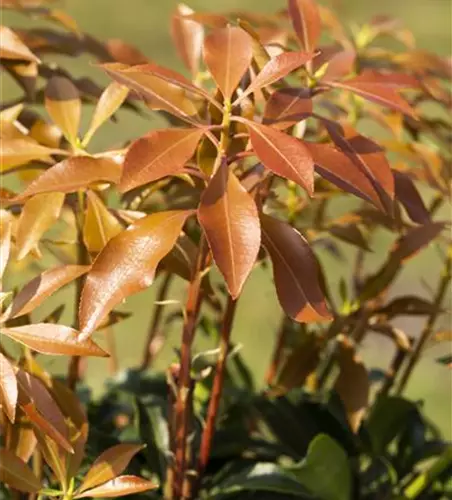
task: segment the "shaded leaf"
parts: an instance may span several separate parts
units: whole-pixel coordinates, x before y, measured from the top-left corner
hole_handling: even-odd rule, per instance
[[[125,470],[133,456],[143,449],[144,445],[130,444],[119,444],[108,449],[101,454],[95,461],[85,476],[83,481],[78,490],[79,494],[80,493],[111,480],[118,476]]]
[[[10,307],[9,316],[11,318],[17,317],[31,312],[45,300],[62,287],[78,278],[90,270],[90,266],[66,265],[50,269],[45,271],[33,279],[24,286],[15,297]]]
[[[430,244],[445,228],[445,224],[441,222],[432,222],[411,229],[403,236],[396,241],[392,249],[392,254],[391,258],[399,261],[400,262],[404,262],[415,255],[422,249]]]
[[[152,214],[139,220],[117,236],[111,239],[95,260],[91,270],[87,277],[80,302],[79,319],[82,331],[87,335],[94,330],[113,307],[130,295],[150,286],[153,281],[156,268],[161,259],[169,252],[176,242],[186,218],[193,212],[189,211],[166,211]]]
[[[74,499],[91,497],[94,498],[112,498],[132,494],[137,494],[141,492],[152,490],[158,488],[158,484],[152,481],[147,480],[134,476],[126,475],[124,476],[120,476],[104,484],[84,492],[84,493],[74,496]]]
[[[319,267],[314,255],[307,242],[302,235],[288,224],[267,215],[261,214],[262,239],[263,243],[270,255],[273,265],[273,276],[279,300],[286,314],[295,320],[301,322],[323,321],[331,318],[319,282]]]
[[[0,448],[0,481],[7,484],[11,487],[22,492],[35,493],[39,491],[41,487],[40,481],[34,474],[31,469],[27,466],[25,462],[10,451],[4,448]]]
[[[88,251],[92,253],[96,253],[102,250],[109,240],[121,232],[123,227],[116,217],[110,212],[98,196],[93,191],[87,190],[87,206],[84,219],[83,234],[83,240]]]
[[[307,51],[312,52],[316,47],[320,37],[321,31],[321,20],[318,8],[314,0],[289,0],[288,5],[288,11],[293,27],[302,47]]]
[[[260,227],[256,204],[253,199],[243,187],[228,166],[224,162],[213,177],[202,195],[198,211],[198,219],[206,235],[214,260],[224,277],[230,294],[234,299],[239,295],[246,279],[254,266],[260,246]]]
[[[28,199],[24,205],[18,222],[16,238],[17,260],[20,260],[27,256],[29,252],[37,246],[43,234],[55,224],[59,217],[64,202],[65,194],[56,192],[52,193],[38,194]]]
[[[396,297],[387,304],[377,310],[378,314],[384,314],[389,320],[400,315],[408,315],[412,316],[423,315],[430,315],[437,307],[430,301],[414,296],[407,295],[402,297]]]
[[[17,35],[16,33],[6,26],[0,26],[0,58],[25,60],[35,62],[40,62],[39,60],[22,41]]]
[[[366,251],[371,251],[368,242],[365,236],[362,232],[358,225],[354,224],[337,224],[329,227],[328,230],[329,233],[345,242],[352,244]]]
[[[64,355],[93,356],[97,356],[104,357],[109,355],[90,339],[79,339],[77,331],[69,327],[62,325],[38,323],[19,327],[9,328],[3,328],[1,333],[21,343],[34,350],[43,354]]]
[[[266,104],[263,119],[263,123],[267,125],[271,125],[279,129],[285,129],[296,124],[300,121],[307,118],[312,112],[313,106],[312,101],[307,90],[303,88],[293,88],[289,87],[283,89],[277,90],[271,95]]]
[[[431,221],[431,218],[429,212],[425,206],[423,201],[412,180],[407,174],[396,170],[392,170],[395,182],[395,192],[396,198],[403,205],[412,221],[421,224],[427,223]]]
[[[221,91],[225,99],[230,99],[245,72],[250,66],[252,58],[252,47],[251,38],[245,31],[240,28],[228,26],[227,27],[215,30],[206,37],[204,43],[204,60],[211,74]]]
[[[247,120],[241,120],[247,126],[250,136],[251,143],[255,153],[264,166],[279,176],[286,178],[295,182],[301,186],[307,191],[309,195],[313,195],[314,183],[314,163],[310,153],[303,142],[282,132],[271,127]]]
[[[180,173],[188,160],[192,157],[203,134],[203,129],[196,128],[176,129],[170,129],[156,130],[137,140],[130,146],[124,161],[124,168],[119,187],[122,192],[128,191],[138,186],[152,182],[166,176]]]
[[[0,398],[1,406],[10,421],[14,424],[16,412],[16,406],[18,398],[18,389],[16,376],[13,367],[6,357],[0,352]]]

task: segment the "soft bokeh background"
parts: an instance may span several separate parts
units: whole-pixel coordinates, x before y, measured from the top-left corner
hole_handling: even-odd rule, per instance
[[[62,5],[78,22],[82,30],[102,39],[120,38],[137,46],[157,63],[182,71],[181,65],[172,46],[168,30],[170,15],[177,4],[177,0],[66,0]],[[270,270],[257,269],[247,283],[239,305],[233,333],[233,341],[243,344],[242,353],[252,368],[257,384],[261,384],[272,351],[276,330],[282,314],[275,295]],[[334,5],[343,21],[360,23],[376,14],[388,14],[402,18],[416,36],[418,47],[449,55],[451,51],[451,2],[447,0],[380,0],[376,2],[357,0],[325,0],[324,5]],[[408,395],[424,400],[428,415],[439,424],[446,436],[451,437],[452,372],[433,361],[439,356],[451,353],[451,345],[443,344],[429,349],[412,378],[408,388]],[[121,368],[137,365],[142,355],[144,338],[155,298],[158,281],[150,289],[127,300],[122,309],[138,313],[114,330]],[[418,293],[428,297],[430,288],[437,282],[440,270],[437,250],[433,247],[411,261],[397,281],[393,294]],[[93,141],[93,149],[119,146],[124,140],[136,137],[163,124],[156,116],[143,118],[122,110],[118,124],[109,123]],[[284,7],[285,0],[186,0],[193,9],[217,11],[232,9],[253,9],[267,13]],[[364,344],[363,355],[370,367],[386,367],[392,353],[390,343],[370,334]],[[153,369],[164,369],[174,357],[174,348],[180,342],[180,322],[166,332],[168,341],[155,363]],[[319,251],[318,255],[323,265],[333,292],[337,293],[337,283],[348,266]],[[382,231],[372,245],[373,251],[366,260],[369,269],[375,269],[384,259],[393,236]],[[108,374],[107,361],[90,359],[88,367],[88,381],[97,392]],[[41,318],[65,298],[72,304],[73,289],[66,288],[56,301],[50,300],[36,312],[35,318]],[[76,75],[85,75],[91,61],[89,56],[76,60],[60,59]],[[37,266],[19,268],[8,278],[11,283],[23,283],[38,272]],[[36,22],[8,12],[1,22],[12,26],[29,25]],[[398,323],[411,335],[418,335],[423,322],[416,319]],[[183,299],[186,285],[178,280],[171,289],[170,299]],[[62,358],[46,360],[47,366],[58,372],[64,371],[66,361]],[[2,100],[15,94],[11,83],[5,77],[2,92]],[[100,82],[107,82],[107,78],[96,68],[90,67],[88,72]],[[198,350],[213,346],[200,333],[196,345]],[[438,328],[450,329],[451,317],[446,315],[439,321]],[[70,324],[73,313],[70,304],[61,320]],[[350,258],[354,255],[355,249],[345,244],[341,246]],[[90,108],[84,111],[84,124],[90,119]],[[450,217],[450,207],[444,211],[444,217]],[[98,342],[103,343],[102,334]]]

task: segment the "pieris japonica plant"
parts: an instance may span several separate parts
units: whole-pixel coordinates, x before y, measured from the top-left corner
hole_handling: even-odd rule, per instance
[[[156,64],[120,39],[102,41],[86,34],[71,17],[47,0],[3,0],[0,6],[47,22],[44,28],[1,26],[0,57],[2,68],[19,86],[21,97],[1,103],[1,274],[5,273],[0,295],[1,310],[0,391],[1,413],[0,476],[4,498],[63,499],[121,497],[174,499],[254,498],[265,499],[301,498],[326,500],[444,498],[452,465],[451,449],[418,406],[401,395],[424,350],[434,341],[450,340],[450,333],[437,330],[451,278],[451,247],[447,237],[450,181],[450,106],[450,60],[416,48],[413,35],[396,20],[382,15],[359,28],[343,25],[332,11],[313,0],[289,0],[276,14],[194,12],[188,5],[177,5],[170,23],[175,48],[185,66],[185,75]],[[282,317],[265,381],[257,381],[230,338],[243,286],[256,267],[265,267],[271,274]],[[100,400],[83,396],[86,357],[111,357],[113,373],[121,355],[115,351],[111,328],[128,321],[127,298],[152,286],[158,286],[152,319],[143,353],[135,368],[110,383]],[[159,113],[168,123],[116,148],[97,152],[90,141],[106,121],[114,120],[120,107],[133,114]],[[393,284],[410,258],[428,246],[436,246],[442,264],[429,298],[390,293]],[[371,372],[357,352],[367,334],[385,336],[395,347],[386,371]],[[150,370],[171,322],[181,323],[180,346],[165,374]],[[64,302],[44,318],[37,308],[50,297],[58,304],[59,290],[73,284],[76,314],[71,325],[60,322]],[[98,74],[106,73],[112,81],[103,89],[93,78],[72,76],[70,57],[88,54]],[[383,230],[394,240],[377,270],[366,265],[366,256]],[[47,372],[40,363],[44,356],[67,356],[67,375],[60,378]],[[185,300],[180,315],[167,307],[174,276],[185,286]],[[399,316],[417,316],[423,327],[418,339],[393,325]],[[340,267],[339,293],[328,268],[320,265],[316,253],[328,252]],[[219,345],[210,353],[195,353],[193,340],[204,331]],[[25,265],[40,270],[30,282],[16,278]],[[379,45],[385,37],[395,39],[396,52]],[[81,115],[89,115],[89,126],[81,131]],[[256,294],[254,308],[265,307],[263,298]],[[341,260],[346,247],[353,258]],[[12,273],[19,286],[9,286]],[[106,336],[107,349],[97,345]],[[447,368],[450,357],[438,360]]]

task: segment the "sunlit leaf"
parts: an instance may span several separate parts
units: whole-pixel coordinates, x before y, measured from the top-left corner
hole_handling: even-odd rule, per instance
[[[155,489],[159,486],[154,482],[134,476],[126,475],[128,476],[120,476],[104,484],[84,492],[84,493],[74,496],[73,499],[90,497],[95,498],[109,498],[120,497],[124,495],[134,494]]]
[[[27,466],[25,462],[10,451],[4,448],[0,448],[0,481],[7,484],[11,487],[22,492],[35,493],[39,491],[41,487],[40,481],[34,474],[31,469]]]
[[[18,389],[16,376],[13,367],[6,357],[0,352],[0,398],[1,406],[5,412],[9,420],[14,424],[16,412],[16,406],[18,398]]]
[[[204,43],[204,60],[211,74],[221,91],[225,99],[230,99],[245,72],[250,66],[252,58],[252,45],[250,36],[240,28],[228,26],[227,27],[215,30],[206,37]]]
[[[189,211],[169,211],[156,213],[143,218],[109,241],[94,262],[83,289],[79,313],[79,318],[82,331],[88,334],[94,330],[113,307],[130,295],[136,293],[152,284],[156,268],[161,259],[169,252],[176,242],[186,218],[193,212]]]
[[[0,280],[1,280],[8,262],[11,248],[11,244],[12,226],[13,220],[11,214],[5,210],[0,209]]]
[[[11,328],[2,328],[2,334],[16,341],[21,343],[34,350],[43,354],[62,355],[95,356],[105,357],[109,355],[90,339],[79,339],[77,331],[67,326],[61,325],[39,323],[29,325]]]
[[[260,225],[256,205],[253,199],[243,187],[227,165],[223,163],[213,177],[202,195],[198,211],[198,217],[200,224],[205,232],[214,260],[224,277],[230,293],[234,299],[239,295],[246,279],[251,271],[256,260],[260,245]]]
[[[94,192],[87,190],[87,207],[84,219],[83,234],[83,240],[89,252],[94,253],[100,252],[111,238],[117,235],[123,230],[123,226],[118,220],[107,208],[98,196]]]
[[[45,103],[46,109],[53,121],[61,130],[70,143],[74,144],[77,137],[81,114],[81,101],[79,96],[79,92],[73,83],[67,78],[60,76],[53,76],[48,83],[45,92]]]
[[[6,447],[26,463],[28,462],[36,448],[37,441],[34,432],[33,427],[26,414],[22,413],[16,415],[14,425],[9,426],[5,438]]]
[[[114,61],[124,64],[129,65],[135,65],[146,64],[149,60],[140,50],[133,46],[127,43],[120,39],[110,39],[106,41],[105,46]]]
[[[313,106],[312,101],[307,90],[303,88],[293,88],[290,87],[278,90],[272,93],[266,104],[263,119],[263,123],[279,129],[285,129],[296,124],[300,121],[307,118],[312,112]]]
[[[39,62],[39,60],[10,28],[4,26],[0,26],[0,58],[26,60],[28,61]]]
[[[264,166],[276,174],[293,181],[302,186],[307,191],[309,195],[313,195],[314,183],[314,163],[311,155],[303,142],[297,139],[271,127],[247,120],[243,120],[249,131],[251,143],[255,153]]]
[[[63,193],[56,192],[54,193],[38,194],[28,199],[24,205],[18,222],[16,238],[17,260],[20,260],[27,256],[29,252],[37,246],[43,234],[55,224],[59,217],[63,204],[65,196]]]
[[[288,9],[290,18],[296,34],[304,50],[311,52],[315,49],[319,40],[321,32],[321,21],[319,11],[315,1],[313,0],[289,0],[288,5]]]
[[[295,320],[301,322],[325,321],[331,318],[319,282],[319,267],[314,255],[307,242],[302,235],[288,224],[272,217],[261,214],[262,241],[272,260],[274,281],[279,300],[286,314]]]
[[[155,130],[134,142],[129,149],[124,160],[124,168],[119,187],[122,192],[128,191],[138,186],[152,182],[166,176],[180,173],[188,160],[192,157],[203,134],[203,129],[196,128],[174,129]]]
[[[137,454],[145,446],[138,444],[119,444],[108,449],[101,454],[95,461],[85,476],[83,481],[78,490],[81,493],[113,479],[121,474],[125,470],[133,456]]]
[[[321,79],[328,81],[339,79],[349,75],[353,70],[356,58],[356,52],[352,49],[347,49],[335,53],[328,61],[326,70]]]

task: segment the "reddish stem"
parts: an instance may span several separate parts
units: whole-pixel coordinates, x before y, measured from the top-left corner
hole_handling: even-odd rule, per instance
[[[281,321],[280,327],[277,335],[277,339],[271,362],[268,368],[265,378],[266,382],[269,387],[273,385],[276,374],[280,365],[282,355],[286,339],[287,325],[287,318],[283,317]]]

